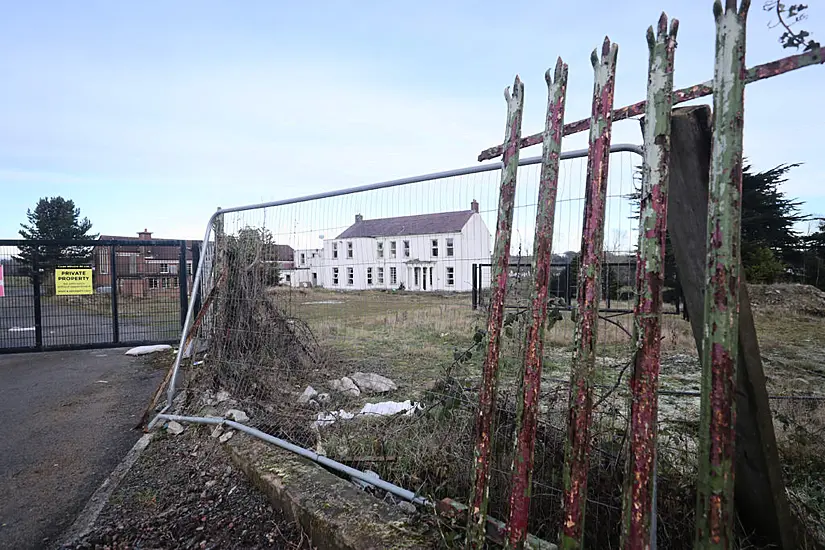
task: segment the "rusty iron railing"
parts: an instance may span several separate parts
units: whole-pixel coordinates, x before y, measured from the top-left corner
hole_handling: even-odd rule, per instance
[[[527,536],[532,474],[542,367],[543,337],[548,305],[548,291],[551,275],[552,241],[558,182],[560,156],[568,70],[567,66],[559,57],[553,74],[548,70],[545,76],[548,88],[546,122],[538,196],[533,258],[534,286],[531,295],[530,315],[527,321],[525,340],[525,354],[520,382],[511,488],[508,543],[512,548],[523,548]]]
[[[713,118],[706,257],[702,387],[700,418],[699,476],[697,482],[696,533],[695,549],[729,549],[733,545],[735,409],[736,369],[738,346],[742,176],[746,22],[749,0],[743,0],[738,10],[736,0],[726,0],[725,7],[717,0],[713,6],[716,25],[716,56],[713,86]]]
[[[494,413],[498,388],[499,364],[505,295],[507,282],[519,152],[519,147],[524,99],[524,85],[516,75],[511,95],[509,88],[504,91],[508,109],[502,172],[491,280],[492,293],[487,328],[487,346],[483,369],[483,377],[476,420],[476,434],[474,452],[474,480],[468,517],[467,547],[480,549],[484,547],[485,531],[487,516],[492,447]]]
[[[634,317],[634,333],[636,345],[634,370],[630,379],[631,401],[629,452],[624,483],[622,527],[622,548],[635,550],[655,547],[651,538],[655,536],[655,491],[656,437],[664,267],[667,220],[667,192],[670,166],[670,141],[674,59],[678,21],[673,19],[669,33],[667,15],[662,12],[655,35],[652,27],[648,28],[649,65],[647,104],[652,107],[646,110],[644,121],[644,150],[640,202],[639,244],[637,254],[637,300]]]
[[[589,141],[589,150],[585,189],[584,220],[578,288],[578,303],[573,360],[572,365],[564,465],[562,477],[563,485],[563,506],[560,545],[561,549],[577,549],[583,546],[585,510],[590,443],[590,427],[592,419],[592,385],[594,377],[599,305],[601,293],[600,278],[603,245],[609,152],[612,126],[612,114],[618,46],[605,37],[600,57],[595,49],[590,57],[595,73]]]

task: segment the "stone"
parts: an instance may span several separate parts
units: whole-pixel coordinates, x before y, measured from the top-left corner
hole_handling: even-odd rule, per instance
[[[310,402],[314,398],[319,394],[312,386],[308,386],[297,400],[298,404],[306,404]]]
[[[179,423],[175,421],[170,421],[166,426],[166,430],[173,435],[178,435],[184,432],[184,427]]]
[[[230,395],[227,391],[223,390],[219,390],[221,391],[218,391],[215,398],[215,402],[219,404],[230,399]]]
[[[227,443],[233,436],[235,432],[230,430],[225,433],[221,436],[220,435],[219,442],[222,444]]]
[[[221,425],[217,425],[211,433],[211,437],[213,438],[217,438],[221,436],[223,432],[223,426]]]
[[[332,390],[347,395],[355,397],[360,395],[360,390],[351,378],[347,377],[343,377],[339,380],[334,380],[329,383]]]
[[[249,421],[249,418],[245,412],[241,410],[237,409],[230,409],[226,411],[225,416],[227,419],[235,421],[241,423]]]
[[[413,514],[417,512],[416,506],[410,502],[406,501],[400,501],[397,505],[403,512],[409,514]]]
[[[397,385],[390,379],[374,373],[365,373],[357,372],[349,376],[358,387],[360,391],[368,394],[379,393],[386,393],[392,391],[397,390]]]

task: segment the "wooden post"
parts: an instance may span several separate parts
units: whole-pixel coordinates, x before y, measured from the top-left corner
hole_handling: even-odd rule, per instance
[[[746,286],[742,283],[739,295],[739,349],[737,373],[736,408],[735,507],[745,531],[754,537],[751,542],[776,545],[786,550],[799,547],[787,502],[755,328]],[[675,108],[672,120],[672,144],[668,228],[689,318],[698,350],[702,349],[706,236],[711,139],[711,109],[707,106]]]

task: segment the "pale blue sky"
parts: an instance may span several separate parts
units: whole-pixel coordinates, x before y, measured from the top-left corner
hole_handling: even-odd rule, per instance
[[[616,106],[644,98],[647,61],[645,30],[663,10],[681,21],[675,83],[680,88],[712,77],[714,27],[710,1],[606,2],[332,2],[140,1],[4,2],[0,21],[0,192],[0,237],[11,238],[39,197],[59,194],[73,199],[101,233],[132,235],[146,226],[159,237],[201,237],[205,221],[216,207],[272,200],[474,164],[479,151],[502,140],[505,110],[502,92],[518,72],[526,85],[525,134],[541,130],[546,99],[544,72],[560,54],[570,66],[567,121],[587,117],[593,78],[588,56],[607,33],[619,46]],[[794,171],[786,192],[807,202],[806,211],[825,214],[825,164],[821,136],[825,67],[817,66],[748,87],[746,95],[745,153],[758,170],[784,162],[807,163]],[[749,19],[748,66],[795,53],[777,44],[778,31],[766,28],[770,18],[755,1]],[[637,121],[616,123],[613,142],[641,142]],[[820,41],[825,40],[825,11],[812,6],[806,27]],[[585,134],[566,139],[564,149],[582,148]]]

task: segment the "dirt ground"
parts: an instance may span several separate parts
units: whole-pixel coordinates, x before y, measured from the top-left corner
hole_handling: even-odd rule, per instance
[[[272,509],[264,495],[251,485],[240,471],[232,466],[227,454],[209,434],[207,427],[188,426],[183,434],[175,436],[161,430],[118,486],[98,518],[92,531],[74,543],[57,547],[66,550],[95,549],[190,549],[199,548],[222,549],[310,549],[311,545],[299,526],[289,521],[278,511]]]

